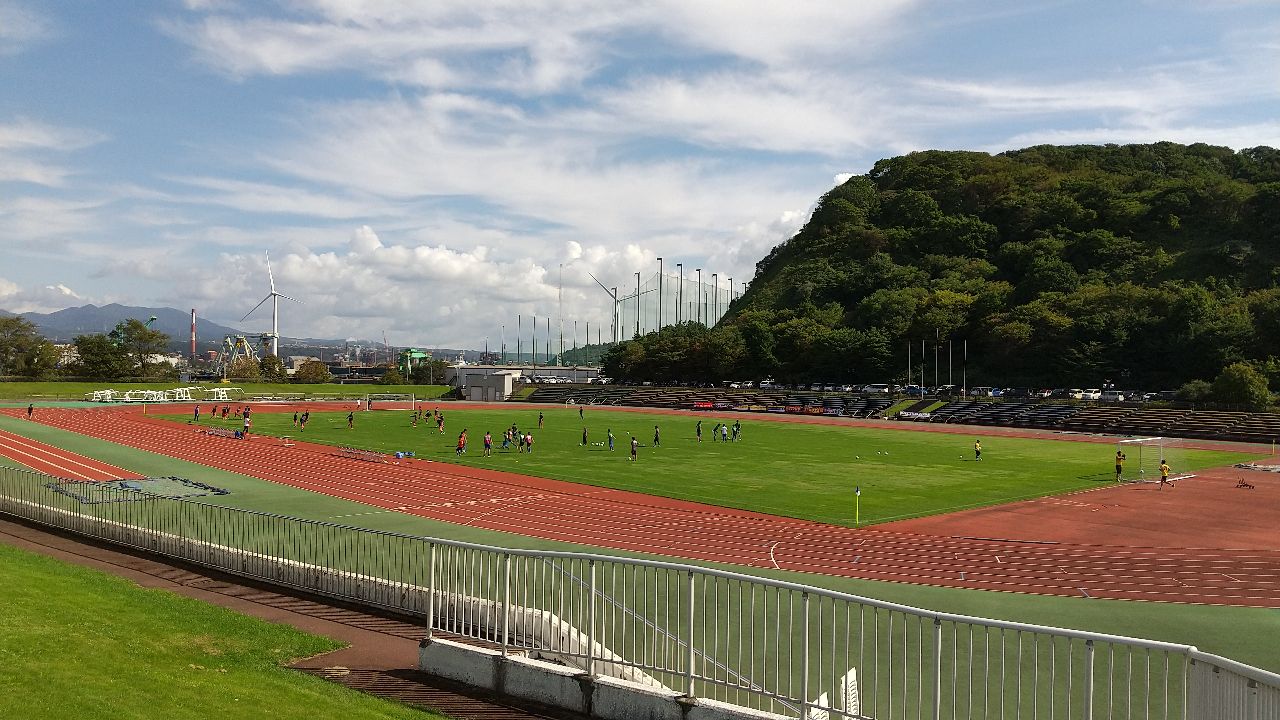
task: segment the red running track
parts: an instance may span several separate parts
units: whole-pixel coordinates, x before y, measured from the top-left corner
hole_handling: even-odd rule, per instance
[[[1107,543],[1049,539],[1035,531],[1055,510],[1080,519],[1080,507],[1149,490],[1130,485],[1004,506],[1036,505],[1033,523],[1021,528],[1008,526],[1018,515],[992,519],[960,512],[935,521],[952,523],[940,533],[910,521],[859,530],[503,472],[413,460],[391,465],[339,458],[331,447],[298,442],[286,447],[270,437],[239,441],[207,435],[185,425],[144,417],[131,409],[44,410],[38,420],[64,429],[266,480],[352,500],[388,511],[402,512],[458,524],[567,542],[738,565],[909,583],[1050,595],[1272,607],[1280,607],[1280,541],[1245,550],[1212,547],[1212,538],[1189,536],[1194,526],[1172,524],[1160,537],[1185,542],[1132,548],[1114,531],[1099,536],[1121,540]],[[1262,496],[1239,491],[1232,500],[1244,506],[1257,505]],[[1147,504],[1110,503],[1152,517]],[[1277,485],[1259,485],[1270,501]],[[1111,517],[1123,530],[1124,512]],[[1176,503],[1174,491],[1167,491],[1165,503]],[[1262,536],[1277,539],[1273,528]]]
[[[0,430],[0,455],[40,472],[58,477],[81,481],[113,480],[139,477],[139,475],[114,466],[15,434]]]

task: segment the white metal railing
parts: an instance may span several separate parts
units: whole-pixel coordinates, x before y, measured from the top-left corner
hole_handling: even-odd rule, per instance
[[[576,553],[509,549],[383,532],[153,496],[118,485],[73,483],[25,470],[0,469],[0,512],[240,574],[416,615],[432,630],[491,640],[503,649],[552,656],[588,672],[668,687],[687,694],[808,720],[844,718],[1028,718],[1238,720],[1280,720],[1280,675],[1202,652],[1191,646],[936,612],[793,583],[680,564]]]

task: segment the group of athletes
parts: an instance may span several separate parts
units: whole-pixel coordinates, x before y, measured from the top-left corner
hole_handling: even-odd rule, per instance
[[[500,449],[508,452],[514,447],[517,453],[532,453],[535,442],[532,430],[522,430],[514,421],[511,426],[503,430]],[[742,427],[739,420],[731,426],[726,423],[717,423],[710,433],[713,441],[731,442],[740,440],[742,436]],[[611,428],[607,428],[604,441],[591,442],[588,426],[583,425],[580,447],[588,448],[593,446],[604,447],[611,452],[615,450],[617,439]],[[437,408],[431,411],[415,410],[412,415],[412,425],[416,427],[423,417],[434,420],[439,432],[444,433],[444,414]],[[465,427],[459,434],[455,446],[455,455],[461,456],[467,453],[469,444],[468,431]],[[629,461],[637,461],[642,445],[636,435],[631,435],[629,443]],[[483,456],[488,457],[493,454],[494,434],[487,430],[483,437]],[[661,427],[655,423],[651,448],[661,447]],[[695,426],[695,438],[701,443],[703,434],[702,420],[698,420]],[[539,411],[537,419],[537,429],[543,429],[546,421],[545,413]],[[579,406],[579,419],[585,421],[585,409]]]

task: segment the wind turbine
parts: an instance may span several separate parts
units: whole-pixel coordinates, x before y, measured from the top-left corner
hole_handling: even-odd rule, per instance
[[[267,336],[270,340],[270,352],[272,356],[278,357],[278,298],[284,298],[301,304],[301,301],[276,291],[268,253],[265,253],[267,263],[270,286],[270,293],[241,319],[242,323],[268,300],[272,300],[272,326],[271,331]]]

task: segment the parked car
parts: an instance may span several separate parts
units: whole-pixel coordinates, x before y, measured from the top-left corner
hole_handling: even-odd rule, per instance
[[[1084,390],[1080,389],[1069,389],[1066,394],[1066,397],[1072,399],[1076,400],[1080,400],[1084,399]]]
[[[1126,398],[1122,391],[1112,390],[1102,391],[1098,399],[1103,402],[1124,402]]]
[[[969,389],[969,396],[974,397],[988,397],[993,396],[993,392],[995,389],[989,386],[975,386]]]
[[[911,397],[924,397],[924,388],[917,385],[909,385],[904,387],[902,391],[904,395]]]
[[[1002,393],[1002,397],[1017,399],[1023,399],[1032,397],[1032,391],[1028,388],[1017,387],[1005,389]]]
[[[890,385],[886,384],[869,384],[862,387],[862,392],[870,394],[890,394]]]
[[[1102,390],[1094,388],[1096,389],[1087,389],[1083,390],[1080,399],[1092,401],[1100,400],[1102,395]]]
[[[959,394],[960,388],[957,386],[952,384],[940,385],[935,391],[934,394],[938,396],[950,396]]]

